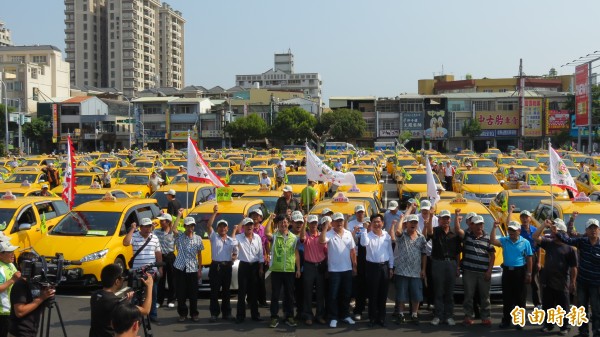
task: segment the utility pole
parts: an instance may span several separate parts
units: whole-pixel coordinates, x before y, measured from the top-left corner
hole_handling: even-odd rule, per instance
[[[525,140],[524,136],[525,132],[525,120],[524,116],[525,106],[525,80],[523,72],[523,62],[520,58],[519,73],[519,103],[520,107],[519,111],[521,124],[520,131],[520,149],[525,151],[525,143],[524,145]]]

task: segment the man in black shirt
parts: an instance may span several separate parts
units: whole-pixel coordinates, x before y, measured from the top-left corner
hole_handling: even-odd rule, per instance
[[[114,294],[122,288],[124,282],[123,271],[119,265],[115,264],[111,264],[104,267],[101,273],[101,281],[103,289],[99,290],[93,294],[90,299],[91,317],[91,321],[89,337],[112,337],[114,333],[111,323],[111,314],[114,308],[121,303],[123,299]],[[153,277],[147,273],[147,278],[142,280],[146,288],[145,295],[145,299],[141,307],[137,306],[140,312],[144,316],[149,314],[152,302],[152,297]],[[129,300],[132,298],[134,292],[128,292],[126,299]]]
[[[10,300],[12,305],[10,312],[9,334],[13,336],[26,337],[36,337],[40,321],[40,315],[44,309],[43,303],[49,298],[54,297],[55,289],[51,288],[33,289],[30,284],[25,278],[21,278],[13,285],[10,296]],[[21,271],[24,263],[36,261],[38,256],[30,252],[23,252],[18,259],[18,264]]]
[[[175,198],[176,192],[175,190],[171,189],[170,189],[166,192],[164,192],[168,201],[167,208],[167,213],[175,217],[178,215],[178,211],[182,207],[179,201]]]

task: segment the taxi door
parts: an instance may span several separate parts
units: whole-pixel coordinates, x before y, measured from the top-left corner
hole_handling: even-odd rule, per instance
[[[40,240],[42,236],[41,229],[41,220],[36,208],[31,204],[24,204],[17,212],[15,217],[12,222],[10,230],[11,243],[14,245],[19,247],[19,251],[33,246],[36,242]],[[31,226],[27,228],[26,224]],[[17,257],[18,253],[14,256]]]

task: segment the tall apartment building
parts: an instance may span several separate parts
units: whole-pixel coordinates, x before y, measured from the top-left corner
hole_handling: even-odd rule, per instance
[[[11,37],[11,31],[7,28],[5,27],[5,23],[1,21],[0,22],[0,46],[9,46],[13,45],[13,43]]]
[[[135,97],[137,92],[150,88],[171,86],[183,89],[183,78],[184,66],[183,49],[184,35],[183,30],[184,22],[181,12],[173,10],[168,4],[155,0],[65,0],[65,37],[67,60],[71,65],[71,84],[78,86],[111,87],[122,91],[126,95]]]
[[[274,67],[265,72],[260,74],[242,75],[236,75],[235,85],[247,89],[251,88],[257,85],[261,88],[285,91],[300,91],[304,93],[305,98],[316,100],[321,104],[322,100],[322,81],[319,73],[296,73],[294,70],[294,55],[289,51],[286,53],[274,54]]]

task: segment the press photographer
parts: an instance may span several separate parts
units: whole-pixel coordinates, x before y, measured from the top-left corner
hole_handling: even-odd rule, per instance
[[[40,321],[40,316],[44,309],[43,303],[48,299],[53,298],[55,293],[54,287],[50,285],[45,286],[31,282],[31,278],[38,275],[26,275],[25,271],[30,265],[38,260],[38,256],[30,252],[23,252],[18,259],[18,266],[23,275],[13,286],[10,295],[10,300],[12,304],[10,312],[9,336],[13,337],[17,336],[22,337],[36,337]]]
[[[115,332],[111,323],[111,314],[118,305],[123,302],[128,302],[132,300],[135,294],[133,290],[126,293],[125,297],[116,295],[117,292],[122,289],[125,281],[122,268],[116,264],[111,264],[104,267],[101,272],[101,281],[103,289],[99,290],[90,297],[91,321],[89,337],[112,337]],[[152,290],[154,282],[153,278],[149,273],[145,273],[145,277],[138,278],[143,284],[145,288],[144,295],[144,299],[141,306],[136,306],[141,315],[145,316],[149,315],[152,302]]]

